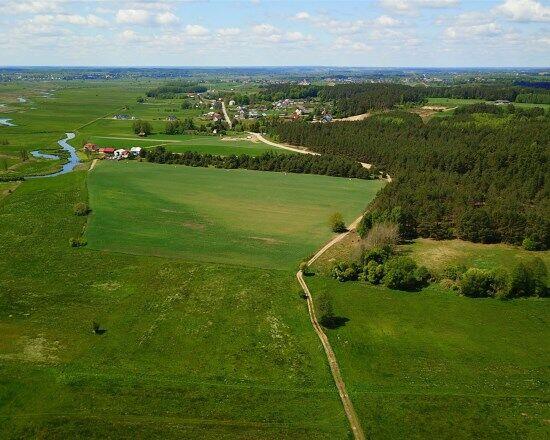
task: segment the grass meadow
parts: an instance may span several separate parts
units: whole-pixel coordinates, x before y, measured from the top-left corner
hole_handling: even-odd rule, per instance
[[[314,297],[324,293],[331,297],[335,315],[349,320],[342,326],[327,332],[341,367],[342,374],[368,438],[538,439],[547,436],[550,411],[548,403],[548,384],[550,357],[548,350],[550,311],[544,298],[503,302],[490,299],[473,299],[461,297],[436,285],[416,293],[394,291],[357,282],[341,283],[325,276],[311,276],[307,280]]]
[[[72,213],[73,203],[87,199],[86,173],[78,171],[55,178],[23,182],[15,192],[0,201],[0,273],[0,330],[4,336],[0,341],[0,430],[3,438],[124,438],[269,439],[278,438],[331,439],[348,437],[348,426],[321,347],[309,323],[306,306],[298,291],[293,271],[286,271],[189,261],[69,247],[68,239],[81,233],[86,221]],[[107,332],[102,335],[93,334],[91,325],[95,319]],[[96,178],[101,179],[100,172],[109,168],[100,164]]]
[[[134,254],[151,255],[260,267],[293,270],[302,259],[314,251],[331,236],[327,218],[335,211],[340,211],[347,222],[352,222],[382,186],[382,182],[312,175],[273,173],[245,170],[228,170],[142,163],[134,161],[117,163],[105,161],[99,164],[91,174],[88,183],[92,213],[86,233],[89,248]]]

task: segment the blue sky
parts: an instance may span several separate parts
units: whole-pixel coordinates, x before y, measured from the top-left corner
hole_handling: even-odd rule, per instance
[[[207,0],[0,0],[0,65],[30,65],[215,66],[288,65],[465,67],[550,66],[550,0],[363,0],[357,1]]]

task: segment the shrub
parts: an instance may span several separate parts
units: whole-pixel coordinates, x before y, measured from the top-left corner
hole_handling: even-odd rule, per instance
[[[493,296],[495,291],[494,286],[494,276],[488,271],[475,268],[469,268],[463,275],[459,284],[460,293],[465,296],[472,297],[489,297]]]
[[[381,283],[384,277],[385,273],[383,264],[380,264],[374,260],[372,260],[366,265],[367,279],[366,279],[369,283],[377,285]]]
[[[322,293],[318,298],[316,302],[317,304],[317,312],[319,319],[319,323],[325,327],[329,328],[333,325],[334,319],[334,314],[332,304],[329,297],[326,293]]]
[[[546,284],[547,276],[547,271],[546,267],[540,258],[536,258],[525,263],[519,263],[510,271],[508,290],[504,298],[515,298],[533,296],[538,296],[543,297],[547,296],[548,289]]]
[[[397,224],[393,223],[376,223],[371,227],[363,241],[363,244],[367,247],[388,247],[392,248],[399,243],[399,229]]]
[[[87,215],[90,211],[89,207],[86,203],[82,202],[80,202],[75,204],[73,210],[75,215],[79,216],[83,216]]]
[[[304,275],[308,275],[309,273],[309,267],[307,261],[302,261],[299,265],[299,269],[303,274]]]
[[[70,246],[76,248],[81,247],[86,245],[88,243],[81,237],[74,237],[69,240]]]
[[[445,268],[442,272],[442,277],[443,279],[447,279],[455,281],[459,281],[462,276],[466,271],[466,267],[462,265],[450,265]]]
[[[149,121],[138,120],[133,123],[132,128],[135,134],[139,134],[142,133],[146,136],[147,136],[152,133],[152,126]]]
[[[384,263],[389,259],[392,254],[392,249],[389,245],[384,247],[374,247],[364,252],[361,257],[362,264],[367,264],[371,261],[374,261],[380,264]]]
[[[417,277],[424,274],[418,273],[416,264],[410,257],[398,257],[388,261],[385,265],[385,271],[386,273],[383,279],[384,284],[389,288],[403,290],[413,290],[418,288],[425,284],[423,280]]]
[[[341,213],[337,212],[333,214],[332,214],[329,219],[329,224],[332,231],[336,233],[341,233],[346,231],[347,230]]]
[[[355,263],[341,262],[337,262],[334,266],[332,270],[332,276],[339,281],[344,282],[346,281],[357,280],[360,272],[361,272],[361,267]]]

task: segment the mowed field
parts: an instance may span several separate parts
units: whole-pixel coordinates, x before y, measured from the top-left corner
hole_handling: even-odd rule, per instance
[[[89,248],[134,254],[174,257],[197,261],[215,262],[265,268],[292,269],[331,236],[327,221],[330,214],[340,211],[348,223],[354,220],[381,187],[383,182],[328,177],[324,176],[277,173],[243,170],[226,170],[133,162],[118,163],[105,161],[99,164],[90,175],[88,184],[92,212],[86,234]]]
[[[349,439],[349,429],[321,347],[309,323],[305,302],[300,296],[293,270],[276,270],[117,253],[69,246],[69,238],[80,235],[87,219],[73,215],[73,204],[87,199],[87,172],[79,171],[53,178],[23,182],[14,193],[0,200],[0,334],[0,436],[4,439],[35,438],[74,438],[298,439]],[[154,165],[102,163],[91,175],[92,198],[99,193],[103,171],[107,185],[103,196],[110,199],[109,189],[125,189],[124,167],[136,172]],[[176,202],[164,198],[168,194],[143,172],[143,176],[169,207],[184,209],[176,194]],[[123,209],[118,209],[117,217],[108,219],[111,225],[132,225]],[[147,218],[156,223],[148,232],[165,225],[172,229],[170,218],[157,211],[163,221]],[[92,332],[92,321],[97,321],[106,332],[99,336]],[[127,232],[104,230],[115,242]],[[101,207],[93,203],[95,217],[101,215]],[[138,183],[128,173],[129,189]],[[145,201],[151,206],[152,193],[146,193]],[[202,248],[196,247],[197,259],[201,259]],[[263,245],[264,253],[270,253],[269,245]],[[128,200],[133,198],[131,191],[124,194]],[[134,210],[142,206],[134,200]]]
[[[326,331],[339,361],[344,379],[368,438],[383,439],[437,438],[436,439],[543,439],[549,434],[550,407],[548,399],[548,380],[550,373],[550,355],[548,351],[550,312],[546,299],[505,301],[465,298],[434,285],[417,293],[395,291],[358,282],[341,283],[325,276],[315,275],[307,280],[314,297],[324,293],[331,298],[335,315],[348,320],[339,328]]]

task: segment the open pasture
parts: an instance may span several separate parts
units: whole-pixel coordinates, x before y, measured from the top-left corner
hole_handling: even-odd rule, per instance
[[[550,361],[547,345],[549,337],[550,310],[545,299],[504,301],[465,298],[434,285],[417,293],[395,291],[358,282],[341,283],[328,277],[314,276],[307,279],[314,298],[326,293],[331,298],[335,315],[348,321],[342,326],[327,332],[340,364],[343,376],[368,438],[455,438],[459,439],[544,438],[548,431],[549,408],[547,383]]]
[[[319,342],[311,329],[304,301],[299,297],[293,271],[266,270],[92,250],[88,247],[72,249],[68,239],[81,233],[87,219],[73,215],[73,204],[87,199],[86,172],[77,171],[56,178],[23,182],[15,192],[0,201],[0,332],[6,337],[0,338],[0,430],[3,438],[141,438],[238,439],[347,439],[349,429]],[[102,163],[93,173],[112,170],[132,165]],[[92,333],[92,321],[97,321],[106,332],[101,335]],[[122,210],[114,223],[127,224]],[[105,232],[111,236],[118,231]]]
[[[104,162],[98,165],[89,177],[90,204],[93,211],[86,233],[88,247],[99,250],[183,258],[195,261],[217,262],[267,268],[291,269],[332,235],[327,223],[330,213],[341,211],[347,223],[353,221],[384,183],[377,181],[370,181],[322,176],[263,172],[244,170],[226,170],[131,162],[120,163]]]

